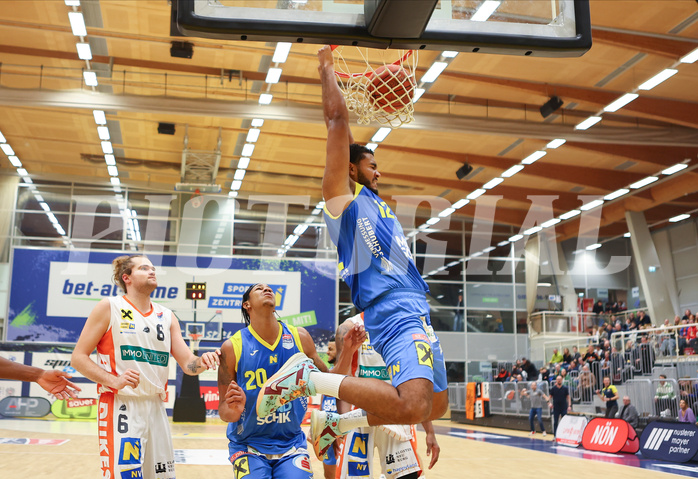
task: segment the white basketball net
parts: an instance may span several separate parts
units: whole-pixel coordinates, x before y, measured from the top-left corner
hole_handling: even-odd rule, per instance
[[[372,121],[394,128],[413,121],[414,105],[413,100],[416,86],[415,71],[417,64],[417,52],[410,50],[373,50],[351,47],[351,53],[358,51],[360,57],[355,60],[345,59],[342,53],[343,47],[339,47],[334,50],[335,62],[335,73],[339,80],[349,110],[358,114],[358,124],[368,125]],[[391,62],[385,59],[386,55],[399,59]],[[405,73],[409,80],[405,83]],[[382,73],[387,69],[389,73]]]
[[[198,334],[190,334],[190,349],[193,353],[199,349],[199,344],[202,337],[202,335]]]

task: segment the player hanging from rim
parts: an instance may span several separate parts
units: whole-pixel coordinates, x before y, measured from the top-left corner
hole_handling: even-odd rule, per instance
[[[361,427],[350,431],[344,439],[338,458],[339,479],[359,479],[363,477],[372,477],[373,457],[374,448],[378,449],[382,474],[390,479],[415,479],[424,475],[424,467],[417,453],[416,431],[414,426],[402,425],[385,425],[374,427]],[[354,342],[351,335],[346,334],[355,324],[363,326],[363,314],[359,314],[344,321],[336,330],[336,352],[344,359],[333,368],[332,372],[360,377],[375,377],[386,381],[390,380],[383,360],[373,348],[369,337],[362,343]],[[426,433],[427,456],[431,456],[429,470],[435,465],[440,455],[440,450],[431,421],[425,421],[422,425]],[[338,409],[342,412],[350,410],[352,406],[338,400]],[[328,454],[334,449],[329,447]]]
[[[259,283],[249,287],[242,297],[242,314],[247,326],[236,333],[222,345],[222,363],[218,373],[219,403],[219,417],[228,423],[227,434],[229,441],[229,458],[235,469],[235,477],[258,478],[308,479],[313,477],[305,435],[300,427],[307,409],[307,398],[287,403],[275,412],[265,416],[257,416],[254,405],[264,382],[281,368],[284,363],[295,354],[301,352],[307,354],[320,369],[326,372],[327,368],[317,354],[313,340],[306,330],[281,323],[275,315],[276,300],[272,289],[267,285]]]
[[[157,287],[156,269],[145,255],[118,256],[113,262],[113,280],[126,292],[123,296],[102,299],[90,313],[72,355],[72,366],[87,378],[98,383],[99,403],[98,428],[102,477],[136,477],[165,479],[174,477],[174,456],[169,423],[164,401],[167,396],[168,365],[171,354],[187,375],[197,375],[208,369],[215,369],[219,363],[220,351],[204,353],[200,358],[193,354],[183,339],[178,320],[170,310],[150,300],[150,295]],[[96,347],[99,365],[89,358]]]
[[[350,288],[355,306],[364,313],[365,326],[374,346],[385,361],[391,376],[392,386],[380,380],[319,373],[305,357],[297,356],[265,384],[264,393],[258,396],[257,413],[265,416],[288,401],[300,396],[319,394],[335,396],[362,409],[339,416],[327,414],[325,425],[311,428],[316,452],[320,457],[337,437],[355,428],[385,424],[415,424],[441,417],[448,408],[446,371],[441,348],[430,324],[429,309],[426,299],[428,289],[413,261],[402,228],[388,206],[376,193],[379,174],[372,151],[353,143],[346,104],[335,78],[332,50],[327,45],[318,52],[324,114],[328,133],[326,166],[323,179],[323,194],[326,201],[325,217],[332,240],[337,244],[340,274]]]

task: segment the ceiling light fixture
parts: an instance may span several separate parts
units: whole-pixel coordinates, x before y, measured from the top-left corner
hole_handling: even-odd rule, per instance
[[[89,43],[77,43],[76,46],[79,59],[84,60],[91,60],[92,58],[92,54],[91,49]]]
[[[666,69],[656,75],[640,85],[638,88],[641,90],[650,90],[662,83],[676,74],[679,71],[675,69]]]
[[[441,62],[437,61],[438,62],[434,62],[424,75],[422,77],[420,81],[424,83],[431,83],[435,81],[438,77],[445,69],[449,64],[445,62]]]
[[[658,180],[658,177],[651,176],[636,182],[630,185],[630,188],[634,189],[638,189],[648,185]]]
[[[524,169],[524,165],[515,165],[510,168],[501,174],[502,177],[507,178],[511,177],[520,171]]]
[[[495,187],[504,181],[502,178],[498,177],[494,178],[488,182],[483,185],[482,188],[487,189],[491,189]]]
[[[487,20],[497,9],[500,5],[502,1],[494,0],[486,0],[477,10],[470,19],[472,21],[478,21],[483,22]]]
[[[611,103],[605,107],[604,106],[604,111],[610,113],[615,112],[624,106],[628,104],[639,97],[639,95],[634,93],[627,93]]]
[[[662,174],[666,175],[670,175],[682,170],[688,167],[688,164],[682,163],[680,163],[666,169],[662,170]]]
[[[609,201],[615,199],[628,193],[631,190],[624,188],[617,190],[616,191],[605,196],[604,195],[604,200]]]
[[[379,143],[385,140],[385,139],[392,130],[391,128],[387,127],[382,127],[377,130],[377,131],[370,140],[373,142]]]
[[[575,130],[586,130],[593,126],[599,122],[603,119],[599,116],[592,116],[581,122],[575,126]]]
[[[548,153],[546,152],[541,150],[533,153],[528,156],[521,161],[522,164],[527,165],[531,164],[535,162],[546,155]]]
[[[691,216],[688,214],[682,214],[677,216],[676,216],[669,219],[669,222],[677,222],[682,221],[689,218]]]
[[[582,212],[579,210],[572,210],[559,216],[560,219],[562,220],[566,220],[571,218],[580,214]]]
[[[467,199],[472,200],[476,199],[485,193],[487,191],[484,189],[476,189],[468,195],[466,197]]]
[[[267,105],[271,103],[273,98],[273,94],[264,93],[260,94],[258,102],[262,105]]]
[[[83,15],[81,12],[69,12],[68,15],[71,28],[73,35],[80,37],[83,37],[87,35],[87,33]]]
[[[556,149],[566,143],[566,139],[555,139],[551,141],[546,145],[547,150],[548,149]]]
[[[579,208],[582,211],[587,211],[597,207],[603,204],[604,202],[603,200],[599,199],[597,199],[585,204]]]
[[[290,50],[292,46],[292,43],[286,42],[278,42],[276,46],[275,51],[272,58],[272,63],[285,63],[288,57]]]

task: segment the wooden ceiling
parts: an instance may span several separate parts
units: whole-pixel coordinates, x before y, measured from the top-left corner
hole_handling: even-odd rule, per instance
[[[698,173],[692,170],[698,163],[698,63],[678,65],[678,74],[615,113],[604,113],[602,122],[586,131],[576,131],[574,126],[698,47],[698,5],[695,0],[591,0],[594,46],[581,58],[546,58],[460,53],[415,106],[415,123],[393,131],[377,149],[381,196],[390,201],[394,195],[442,196],[453,204],[557,137],[568,142],[487,193],[504,197],[496,205],[495,220],[504,235],[517,233],[529,212],[531,195],[552,195],[557,216],[582,205],[588,196],[603,196],[687,159],[689,168],[603,206],[601,237],[613,237],[626,233],[625,210],[644,211],[650,225],[663,226],[670,217],[698,210]],[[99,87],[93,90],[81,82],[85,61],[79,60],[68,19],[70,8],[61,0],[3,1],[0,13],[0,129],[31,176],[38,180],[76,181],[108,186],[110,181],[92,113],[93,108],[106,110],[122,185],[170,191],[180,181],[185,128],[191,149],[213,151],[222,131],[221,160],[216,182],[228,193],[252,117],[266,119],[238,197],[256,194],[309,194],[313,205],[320,200],[325,144],[316,56],[318,45],[294,44],[279,83],[270,87],[275,99],[269,106],[258,105],[259,93],[267,90],[264,80],[275,44],[170,37],[170,8],[166,0],[107,0],[83,2],[83,10],[91,10],[86,33],[94,55],[91,66],[99,72]],[[170,57],[172,40],[193,42],[195,51],[191,60]],[[554,94],[566,102],[557,113],[544,121],[537,109]],[[353,126],[355,141],[368,144],[379,125]],[[579,235],[577,217],[555,227],[561,239]],[[441,53],[423,50],[419,56],[419,76]],[[454,213],[454,218],[473,218],[477,200]],[[454,173],[465,161],[474,167],[473,173],[462,181]],[[157,134],[158,122],[175,123],[175,136]],[[5,156],[0,154],[0,166],[7,175],[17,174]],[[421,210],[422,223],[430,211]]]

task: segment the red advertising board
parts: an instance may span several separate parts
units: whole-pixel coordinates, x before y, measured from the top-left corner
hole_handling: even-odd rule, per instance
[[[625,421],[621,419],[594,418],[589,422],[584,431],[582,439],[582,445],[586,450],[614,453],[621,452],[635,454],[639,449],[639,439],[634,429]]]

